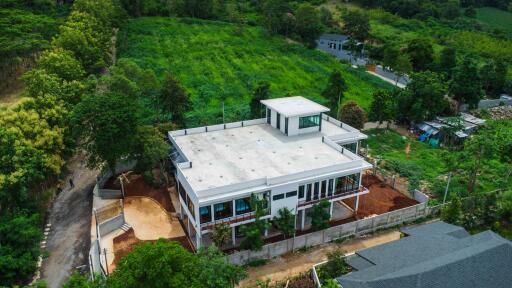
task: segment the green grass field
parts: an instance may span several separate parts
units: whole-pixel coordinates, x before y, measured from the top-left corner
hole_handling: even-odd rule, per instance
[[[403,137],[395,131],[383,129],[373,129],[365,131],[368,136],[367,143],[370,149],[370,156],[384,160],[384,167],[386,171],[406,177],[410,180],[415,178],[421,182],[423,187],[426,184],[428,188],[434,196],[441,197],[446,185],[446,176],[449,171],[450,161],[457,161],[457,154],[462,152],[444,149],[432,148],[427,144],[414,139]],[[502,177],[500,170],[507,164],[494,160],[483,161],[481,167],[482,170],[478,178],[476,189],[477,192],[488,192],[499,188],[498,180]],[[453,176],[450,187],[450,193],[455,192],[466,197],[467,192],[466,177],[460,173]],[[508,183],[512,186],[512,178]]]
[[[477,20],[488,25],[493,28],[501,29],[509,33],[512,33],[512,13],[502,10],[490,7],[483,7],[477,9]]]
[[[226,108],[226,121],[247,119],[249,111],[249,102],[254,88],[259,81],[266,80],[271,83],[271,97],[279,97],[291,95],[301,95],[325,104],[326,100],[320,96],[327,83],[330,73],[335,69],[341,70],[349,87],[344,101],[354,100],[366,109],[370,106],[373,92],[379,88],[392,88],[389,84],[360,70],[356,70],[339,62],[329,55],[315,50],[310,50],[281,37],[269,37],[262,28],[247,26],[241,29],[235,25],[222,22],[187,19],[148,17],[131,20],[120,32],[120,58],[130,58],[142,67],[153,69],[160,78],[167,71],[174,73],[181,81],[192,97],[194,110],[187,115],[189,125],[212,124],[222,121],[222,101]]]

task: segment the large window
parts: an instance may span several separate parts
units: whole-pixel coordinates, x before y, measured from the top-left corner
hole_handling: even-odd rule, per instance
[[[233,216],[232,205],[232,201],[228,201],[226,202],[214,204],[214,219],[217,220],[223,219],[226,218],[231,217]]]
[[[360,178],[359,172],[358,174],[354,174],[341,177],[337,178],[336,181],[335,188],[336,186],[335,194],[339,194],[357,189],[359,186],[359,176]]]
[[[202,206],[204,207],[200,207],[199,211],[200,215],[200,222],[201,224],[211,222],[211,206]]]
[[[248,197],[244,198],[235,200],[235,211],[236,215],[240,215],[251,212],[250,201],[251,201],[251,197]]]
[[[267,116],[266,114],[267,120],[267,124],[271,124],[271,110],[267,108]]]
[[[349,143],[351,144],[347,144],[341,145],[346,149],[347,149],[353,153],[357,154],[357,143]]]
[[[281,125],[280,127],[281,122],[280,119],[281,119],[280,115],[281,114],[276,112],[276,122],[277,120],[276,125],[277,129],[280,129]]]
[[[299,129],[307,128],[312,127],[319,126],[320,124],[320,115],[315,115],[313,116],[300,117],[299,120]]]

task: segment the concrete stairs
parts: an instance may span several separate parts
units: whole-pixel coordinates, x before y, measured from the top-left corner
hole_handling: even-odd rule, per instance
[[[125,223],[119,228],[126,232],[133,227],[129,224],[127,223]]]

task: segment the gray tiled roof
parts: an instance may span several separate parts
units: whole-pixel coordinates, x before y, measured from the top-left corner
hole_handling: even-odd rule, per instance
[[[338,41],[343,42],[348,40],[349,39],[348,35],[334,34],[324,34],[319,37],[320,40],[325,40]]]
[[[442,222],[428,224],[401,230],[409,236],[383,245],[362,250],[357,252],[357,256],[350,256],[346,262],[358,270],[337,278],[343,288],[435,288],[469,288],[473,287],[484,288],[512,288],[512,243],[489,231],[484,232],[471,236],[463,228]]]

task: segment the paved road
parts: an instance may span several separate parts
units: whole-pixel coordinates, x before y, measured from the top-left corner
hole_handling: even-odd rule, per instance
[[[75,184],[75,188],[66,187],[55,200],[50,214],[49,221],[51,224],[51,231],[47,240],[47,250],[50,254],[43,262],[41,273],[41,278],[47,282],[49,288],[60,287],[63,283],[75,270],[76,267],[88,264],[88,252],[90,248],[90,238],[92,203],[92,190],[97,172],[89,170],[83,166],[80,160],[74,158],[69,165],[69,169],[73,172],[71,176]],[[65,183],[69,186],[69,181]]]

